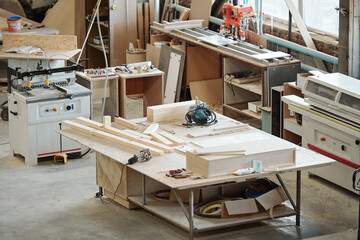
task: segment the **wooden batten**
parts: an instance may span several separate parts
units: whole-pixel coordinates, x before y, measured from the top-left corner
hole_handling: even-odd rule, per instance
[[[144,130],[143,134],[151,135],[151,134],[156,132],[157,131],[159,127],[159,123],[152,123]]]
[[[151,106],[147,108],[147,119],[149,122],[153,122],[168,121],[179,119],[184,119],[186,114],[188,111],[189,107],[195,104],[196,103],[195,99],[190,101],[180,102],[176,103],[166,104],[154,106]]]
[[[106,128],[111,128],[111,116],[103,116],[103,127]]]
[[[153,139],[158,142],[169,146],[174,146],[174,143],[170,141],[166,138],[159,134],[160,133],[155,132],[155,133],[150,134]]]
[[[159,134],[166,138],[170,141],[176,145],[182,145],[187,143],[183,140],[174,136],[174,135],[164,131],[160,131]]]
[[[131,122],[125,119],[120,117],[116,117],[115,119],[115,123],[126,127],[133,130],[137,130],[138,129],[138,125]]]

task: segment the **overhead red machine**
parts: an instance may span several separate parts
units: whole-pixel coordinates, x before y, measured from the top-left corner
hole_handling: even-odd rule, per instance
[[[255,12],[254,12],[252,7],[250,6],[234,6],[233,4],[229,3],[225,3],[223,6],[222,10],[225,20],[224,24],[220,27],[220,32],[226,35],[228,35],[234,38],[234,39],[238,39],[245,40],[245,34],[243,29],[244,29],[247,23],[246,18],[255,16]]]

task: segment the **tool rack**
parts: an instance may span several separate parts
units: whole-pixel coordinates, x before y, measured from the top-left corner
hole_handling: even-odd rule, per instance
[[[96,181],[101,193],[129,209],[140,207],[189,232],[189,239],[194,239],[194,233],[270,219],[269,213],[264,213],[236,218],[222,219],[210,219],[194,216],[194,190],[203,187],[242,181],[250,178],[263,177],[275,175],[291,203],[275,207],[273,213],[273,218],[278,218],[296,215],[296,225],[300,226],[301,170],[331,165],[334,161],[324,156],[297,146],[296,157],[296,164],[285,167],[280,167],[276,170],[259,174],[254,174],[243,176],[236,176],[229,174],[205,179],[191,180],[187,178],[178,179],[170,178],[165,175],[170,169],[179,169],[187,167],[185,154],[177,151],[160,156],[153,157],[150,161],[126,166],[121,176],[121,171],[128,158],[133,157],[134,151],[128,148],[117,145],[105,140],[100,140],[96,137],[70,128],[59,132],[64,136],[76,141],[96,151]],[[207,128],[195,128],[189,129],[177,125],[180,121],[161,122],[160,127],[164,129],[171,129],[175,132],[175,136],[187,141],[191,141],[186,135],[194,131],[199,132],[211,131]],[[281,178],[282,173],[296,171],[297,176],[296,193],[296,200],[289,194]],[[163,201],[155,199],[154,192],[166,189],[172,189],[175,193],[178,202]],[[177,191],[186,189],[190,190],[189,204],[184,204]],[[218,114],[219,123],[215,126],[223,127],[234,120]],[[139,125],[139,133],[146,128],[140,123],[146,123],[146,118],[132,120]],[[276,137],[250,127],[249,134],[266,134],[271,139]],[[123,182],[114,195],[121,177]],[[241,134],[240,131],[232,134]],[[204,137],[210,138],[215,136]]]

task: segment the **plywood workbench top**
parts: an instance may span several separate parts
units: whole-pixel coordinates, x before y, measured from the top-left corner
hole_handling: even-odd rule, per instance
[[[238,181],[253,177],[266,176],[276,173],[308,169],[317,167],[326,166],[332,164],[334,160],[304,148],[296,146],[296,164],[291,166],[285,166],[266,172],[259,174],[254,174],[242,176],[237,176],[230,174],[205,179],[191,180],[189,178],[177,179],[166,177],[165,173],[172,169],[180,169],[186,167],[186,157],[184,152],[176,151],[160,156],[154,156],[150,161],[129,165],[128,167],[140,172],[145,175],[172,188],[184,189],[234,181]],[[219,123],[209,127],[202,127],[186,128],[181,125],[182,120],[177,121],[165,122],[160,122],[160,129],[174,132],[176,137],[183,139],[187,142],[195,141],[233,135],[243,136],[248,139],[252,137],[262,136],[270,138],[276,138],[276,137],[251,127],[246,131],[239,132],[218,136],[209,136],[198,138],[192,138],[185,136],[189,133],[200,132],[210,132],[215,128],[231,126],[238,124],[238,122],[234,120],[218,114]],[[63,135],[115,160],[125,164],[130,157],[137,153],[129,148],[117,145],[108,141],[71,129],[67,129],[58,132]],[[149,124],[145,118],[132,120],[138,123],[140,127],[139,131],[142,132]],[[194,144],[187,144],[188,148]]]

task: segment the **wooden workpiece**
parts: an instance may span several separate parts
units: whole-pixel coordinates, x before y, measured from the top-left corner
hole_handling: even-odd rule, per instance
[[[144,130],[143,134],[145,134],[150,135],[154,133],[158,130],[159,126],[159,123],[152,123]]]
[[[135,124],[125,119],[120,117],[117,117],[113,120],[115,120],[115,123],[126,127],[133,130],[137,130],[138,128],[137,124]]]
[[[171,104],[166,104],[149,107],[147,109],[147,120],[150,122],[154,122],[169,121],[175,119],[185,119],[185,116],[188,111],[189,107],[195,104],[197,102],[194,100],[190,101],[180,102],[177,103]]]

